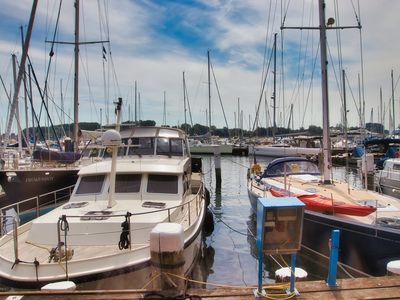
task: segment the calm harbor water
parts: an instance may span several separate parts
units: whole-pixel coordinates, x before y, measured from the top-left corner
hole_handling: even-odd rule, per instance
[[[211,201],[210,208],[214,215],[214,233],[204,238],[203,255],[196,267],[194,274],[194,279],[208,282],[202,286],[210,288],[213,284],[242,285],[255,285],[258,281],[258,268],[256,244],[255,239],[256,227],[255,216],[252,212],[247,193],[246,180],[247,170],[254,158],[250,157],[225,156],[221,157],[221,166],[222,182],[220,191],[215,188],[214,158],[210,156],[203,156],[203,172],[205,176],[205,183],[211,194]],[[302,248],[297,257],[297,267],[302,268],[308,272],[308,280],[319,280],[326,279],[328,271],[328,260],[317,254]],[[275,276],[275,270],[290,264],[290,256],[264,257],[264,269],[263,273],[264,283],[274,282]],[[332,172],[335,179],[342,180],[349,178],[350,185],[360,185],[361,181],[356,170],[352,169],[346,173],[345,167],[333,167]],[[264,167],[271,159],[269,158],[256,158]],[[347,273],[339,268],[338,273],[339,279],[348,277]],[[328,248],[328,240],[326,243]]]

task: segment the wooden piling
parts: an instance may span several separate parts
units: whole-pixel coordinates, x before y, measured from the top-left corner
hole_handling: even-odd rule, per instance
[[[215,168],[216,184],[216,188],[220,188],[221,186],[221,155],[220,148],[218,145],[214,147],[214,162]]]

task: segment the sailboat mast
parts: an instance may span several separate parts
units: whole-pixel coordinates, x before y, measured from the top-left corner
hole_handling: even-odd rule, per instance
[[[13,119],[15,115],[19,93],[20,87],[25,69],[26,62],[28,54],[28,50],[29,48],[31,35],[37,7],[38,1],[34,0],[32,6],[28,27],[24,45],[23,48],[22,55],[20,63],[20,67],[18,71],[18,74],[14,88],[13,100],[10,111],[9,118],[7,125],[6,132],[5,141],[4,146],[8,143],[12,125]]]
[[[74,126],[73,130],[74,138],[74,148],[76,152],[78,149],[78,121],[79,113],[78,115],[79,107],[79,101],[78,97],[79,89],[79,77],[78,73],[79,67],[79,0],[75,0],[75,35],[74,52],[75,56],[74,63]]]
[[[163,95],[164,93],[163,108],[163,119],[162,126],[166,126],[167,125],[166,122],[166,91],[164,91]]]
[[[211,89],[210,72],[210,51],[207,51],[208,67],[208,93],[209,103],[208,116],[209,130],[211,133]]]
[[[137,101],[137,82],[135,79],[135,88],[134,86],[135,92],[135,109],[134,107],[135,111],[135,125],[137,125],[138,118],[137,117],[137,110],[138,112],[137,106],[138,108]]]
[[[395,117],[395,108],[394,91],[394,85],[393,74],[393,70],[391,70],[391,84],[392,100],[392,119],[393,129],[393,133],[392,133],[394,136],[394,132],[396,128]]]
[[[343,117],[343,121],[345,144],[346,161],[346,179],[348,191],[348,194],[350,194],[350,187],[348,178],[349,164],[348,145],[347,117],[347,108],[346,89],[346,82],[345,78],[346,78],[345,70],[343,68],[342,73],[342,77],[343,83],[342,81],[343,87],[343,104],[344,108]]]
[[[19,101],[17,97],[17,100],[15,104],[15,114],[17,123],[17,127],[18,149],[19,154],[23,153],[22,152],[22,137],[21,133],[22,129],[20,126],[20,116]],[[17,84],[17,74],[16,69],[17,63],[16,61],[17,59],[15,54],[12,54],[13,75],[14,87],[15,88]]]
[[[184,117],[185,127],[184,129],[187,134],[187,119],[186,112],[187,114],[186,101],[186,89],[185,76],[185,72],[183,72],[183,92],[184,108]]]
[[[238,136],[240,136],[240,99],[238,96],[237,105],[238,105],[237,110],[238,108],[237,113],[237,124],[238,132]],[[235,119],[235,124],[236,122],[236,117]]]
[[[380,87],[380,117],[379,121],[381,125],[382,131],[383,132],[380,132],[382,135],[383,138],[384,131],[384,127],[383,123],[384,123],[383,111],[382,94],[382,87]]]
[[[25,71],[23,75],[24,94],[24,98],[25,118],[25,135],[27,143],[27,145],[26,145],[29,150],[30,147],[29,140],[30,135],[29,130],[29,119],[28,108],[27,82],[26,73]],[[24,38],[23,28],[21,25],[20,29],[21,33],[21,39],[22,51],[25,43]]]
[[[276,126],[276,45],[277,33],[275,33],[274,36],[274,50],[273,48],[274,54],[274,59],[273,84],[273,97],[272,95],[273,103],[273,139],[275,142]]]
[[[324,0],[319,0],[320,41],[320,49],[322,90],[323,127],[323,182],[327,184],[331,183],[330,165],[330,147],[329,124],[329,112],[328,87],[327,58],[326,35],[325,8],[325,4]]]

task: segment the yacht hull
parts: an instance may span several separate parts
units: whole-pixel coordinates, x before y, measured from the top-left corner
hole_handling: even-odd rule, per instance
[[[0,183],[6,195],[6,202],[1,203],[3,206],[15,203],[27,199],[38,196],[73,185],[76,183],[78,176],[78,168],[67,169],[61,168],[59,169],[56,168],[52,169],[11,170],[7,171],[4,170],[0,171]],[[31,207],[25,207],[23,210],[33,208]],[[41,201],[46,201],[44,196]]]
[[[383,194],[391,196],[396,198],[400,198],[400,179],[398,175],[396,179],[393,175],[394,178],[382,177],[379,178],[378,187],[379,189]]]
[[[294,147],[284,147],[264,146],[255,146],[253,149],[254,155],[258,156],[279,157],[283,157],[306,156],[310,156],[317,155],[321,153],[321,149],[319,148]]]
[[[80,284],[80,288],[89,289],[106,289],[141,288],[152,281],[153,277],[159,273],[161,269],[153,267],[150,257],[150,248],[148,244],[140,248],[130,251],[129,249],[123,250],[116,254],[105,256],[100,251],[93,257],[85,260],[73,261],[60,263],[42,264],[38,263],[36,268],[33,261],[28,262],[22,261],[14,265],[14,261],[8,260],[0,256],[0,283],[13,287],[24,288],[39,288],[47,283],[66,280],[70,280]],[[205,218],[206,206],[205,201],[202,201],[201,211],[196,221],[191,227],[184,231],[184,251],[183,251],[185,262],[183,268],[185,277],[189,275],[200,252],[202,236],[202,231]],[[2,238],[0,246],[12,240],[12,234]],[[29,230],[30,222],[19,228],[20,232]],[[118,249],[118,244],[114,246]]]

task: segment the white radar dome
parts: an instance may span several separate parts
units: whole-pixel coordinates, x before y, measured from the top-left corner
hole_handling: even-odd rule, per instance
[[[102,136],[102,144],[105,146],[119,146],[121,143],[121,136],[119,132],[115,130],[111,129],[112,130],[107,130]]]

